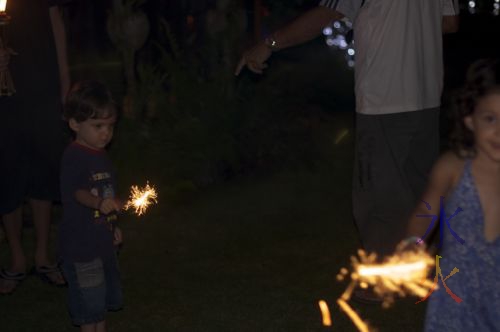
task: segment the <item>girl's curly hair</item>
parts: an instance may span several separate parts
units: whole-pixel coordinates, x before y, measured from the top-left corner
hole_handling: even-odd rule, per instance
[[[463,158],[475,156],[476,152],[473,132],[464,125],[464,118],[471,115],[474,111],[479,100],[492,92],[496,92],[500,93],[500,63],[499,59],[482,59],[473,63],[469,68],[467,72],[464,86],[458,92],[455,98],[455,103],[452,112],[453,129],[450,136],[450,144],[452,149],[458,156]]]

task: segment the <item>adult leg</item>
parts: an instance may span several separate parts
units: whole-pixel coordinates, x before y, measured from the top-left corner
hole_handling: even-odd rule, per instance
[[[96,328],[96,332],[106,332],[106,322],[104,321],[100,321],[102,322],[97,323]]]
[[[34,258],[36,266],[45,266],[49,265],[48,252],[48,242],[50,226],[51,210],[52,204],[50,201],[34,199],[30,199],[30,203],[32,210],[33,218],[33,222],[35,227],[36,233],[36,246]]]
[[[51,201],[35,199],[30,199],[30,203],[33,213],[33,220],[36,232],[35,270],[36,273],[42,280],[55,285],[60,286],[64,285],[65,281],[60,270],[54,265],[50,263],[48,252],[48,243],[50,231],[50,226],[52,202]]]
[[[52,262],[49,255],[49,240],[51,220],[52,202],[58,200],[59,196],[59,166],[63,141],[61,136],[60,113],[56,112],[57,108],[54,101],[47,99],[47,110],[36,115],[35,119],[40,122],[30,128],[31,138],[29,142],[29,157],[30,161],[29,178],[29,185],[27,189],[27,194],[33,213],[33,221],[36,232],[36,249],[34,257],[36,273],[43,281],[60,286],[65,284],[64,280],[60,271]]]
[[[82,325],[80,327],[80,331],[83,332],[97,332],[96,328],[97,326],[97,324],[93,323],[92,324],[88,324]]]
[[[11,293],[16,287],[19,281],[23,279],[26,268],[26,259],[23,251],[21,242],[22,226],[22,207],[25,195],[27,179],[27,157],[26,148],[28,139],[28,135],[25,126],[26,121],[22,110],[19,106],[22,99],[17,94],[8,98],[0,98],[0,108],[2,111],[2,121],[0,121],[0,211],[5,231],[5,235],[9,245],[11,260],[8,268],[2,269],[0,277],[0,293]]]
[[[89,324],[81,325],[80,327],[80,331],[83,332],[106,332],[106,326],[105,321],[101,321],[101,322]]]
[[[9,245],[11,253],[11,264],[10,269],[0,271],[0,294],[10,294],[15,290],[19,282],[25,278],[26,264],[26,260],[21,242],[22,228],[22,206],[13,211],[4,215],[3,220],[6,235]]]
[[[19,273],[24,273],[26,270],[26,258],[23,250],[21,241],[22,233],[22,207],[18,207],[18,208],[11,212],[4,215],[3,220],[5,231],[11,253],[11,265],[9,271]]]

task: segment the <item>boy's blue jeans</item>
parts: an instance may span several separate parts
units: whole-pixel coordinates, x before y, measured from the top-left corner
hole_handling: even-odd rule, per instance
[[[62,266],[65,278],[68,284],[68,304],[70,314],[73,324],[78,326],[83,325],[97,323],[105,320],[105,313],[109,310],[115,311],[121,309],[123,300],[120,278],[116,256],[107,259],[97,258],[88,262],[62,262]]]

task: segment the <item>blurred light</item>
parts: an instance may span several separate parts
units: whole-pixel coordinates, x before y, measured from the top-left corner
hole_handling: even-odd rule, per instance
[[[476,5],[475,1],[469,1],[468,5],[470,9],[471,8],[475,8],[476,6]]]
[[[331,25],[324,28],[323,31],[323,35],[325,35],[325,42],[328,46],[337,48],[344,51],[346,62],[349,67],[354,67],[354,60],[355,50],[353,46],[355,42],[350,38],[349,43],[346,39],[346,35],[350,33],[352,27],[352,23],[348,19],[344,18],[344,19],[338,21],[334,21]]]

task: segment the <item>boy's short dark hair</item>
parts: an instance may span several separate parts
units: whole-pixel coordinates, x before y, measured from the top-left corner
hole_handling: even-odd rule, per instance
[[[109,118],[117,115],[118,111],[117,106],[108,88],[102,82],[87,80],[89,81],[81,81],[74,84],[67,95],[64,111],[64,117],[66,121],[73,119],[78,122],[82,122],[88,119],[98,119]]]

